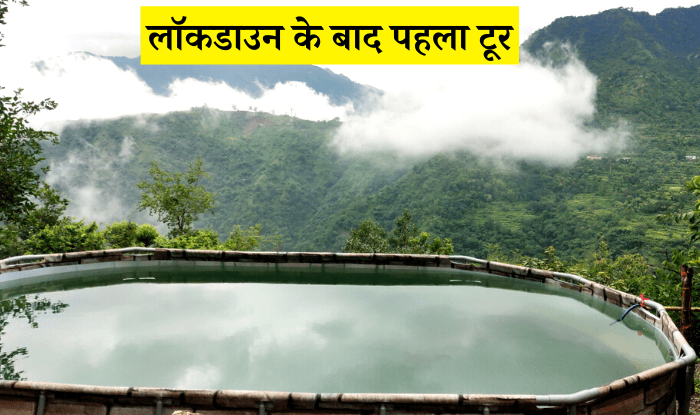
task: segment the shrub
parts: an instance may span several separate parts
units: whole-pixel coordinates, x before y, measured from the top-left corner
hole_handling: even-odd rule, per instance
[[[136,223],[131,221],[123,221],[121,222],[117,222],[107,226],[106,230],[104,232],[105,239],[111,248],[123,248],[137,246],[137,231],[138,227]]]
[[[235,226],[223,246],[223,250],[238,251],[250,251],[254,250],[260,246],[261,242],[264,242],[265,238],[260,233],[262,227],[259,223],[246,230],[242,230],[239,224]]]
[[[221,244],[216,233],[212,229],[204,230],[198,229],[168,240],[167,238],[162,237],[157,238],[155,245],[163,248],[186,249],[218,250],[221,249]]]
[[[31,236],[26,243],[27,249],[29,254],[37,254],[60,253],[81,251],[98,250],[105,248],[105,239],[102,233],[98,231],[98,226],[95,222],[85,225],[84,220],[76,221],[72,218],[63,218],[58,224],[52,226],[48,226]]]
[[[144,224],[139,226],[136,232],[136,242],[139,246],[143,246],[148,247],[154,245],[157,239],[160,235],[156,228],[153,226],[148,224]]]

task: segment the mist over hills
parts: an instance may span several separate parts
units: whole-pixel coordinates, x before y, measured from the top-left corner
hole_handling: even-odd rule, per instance
[[[63,128],[60,145],[46,149],[47,161],[53,168],[47,179],[73,201],[72,213],[107,222],[126,219],[145,220],[135,209],[140,194],[135,183],[147,178],[151,160],[166,169],[184,171],[198,153],[212,178],[206,185],[219,196],[217,213],[202,217],[197,226],[214,228],[224,239],[235,223],[246,227],[260,222],[266,230],[284,235],[284,250],[340,251],[350,229],[368,217],[388,228],[405,207],[410,209],[418,223],[428,231],[453,239],[456,253],[484,256],[493,245],[535,256],[551,245],[567,258],[587,256],[604,239],[614,254],[636,251],[657,259],[668,249],[686,244],[681,228],[665,228],[652,220],[656,214],[677,211],[690,205],[691,198],[679,192],[681,183],[697,174],[696,157],[700,157],[700,70],[698,31],[700,6],[687,9],[669,9],[656,16],[616,8],[593,16],[561,18],[537,32],[521,47],[532,55],[560,66],[571,52],[598,78],[594,117],[583,125],[587,129],[603,129],[627,121],[631,134],[625,148],[584,155],[571,165],[558,165],[512,157],[493,158],[463,149],[408,161],[390,152],[372,152],[362,155],[339,154],[333,140],[342,123],[338,121],[306,121],[286,115],[195,108],[190,111],[74,123]],[[166,93],[168,80],[189,74],[203,79],[222,80],[256,95],[255,77],[265,88],[282,79],[307,80],[311,87],[330,96],[333,103],[361,99],[367,88],[316,67],[208,67],[209,73],[194,67],[162,68],[160,73],[150,72],[159,67],[132,66],[134,70],[158,93]],[[111,58],[118,65],[135,65],[139,61]]]
[[[355,108],[362,107],[368,93],[381,93],[375,88],[359,84],[340,74],[336,74],[330,70],[311,65],[140,65],[140,57],[133,58],[119,57],[103,57],[115,63],[119,68],[133,70],[156,94],[167,96],[169,92],[169,86],[174,80],[192,78],[200,81],[217,83],[222,82],[233,88],[243,91],[256,98],[261,96],[264,90],[272,88],[278,83],[295,81],[304,83],[316,92],[328,96],[332,105],[343,105],[349,102],[354,104]]]

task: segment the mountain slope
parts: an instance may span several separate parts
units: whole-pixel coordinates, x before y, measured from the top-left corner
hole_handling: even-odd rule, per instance
[[[509,161],[512,168],[506,171],[488,161],[466,153],[440,155],[410,166],[396,165],[389,159],[340,157],[330,144],[339,122],[311,122],[290,117],[251,112],[198,109],[184,112],[72,124],[63,131],[60,146],[46,150],[48,159],[54,163],[57,187],[78,195],[82,189],[105,189],[96,202],[107,204],[112,199],[120,200],[127,218],[134,218],[139,194],[135,184],[147,178],[150,161],[157,161],[162,168],[184,171],[198,153],[212,177],[207,187],[218,194],[219,206],[214,216],[203,216],[197,226],[214,228],[224,238],[234,224],[248,226],[258,223],[285,236],[283,250],[340,250],[348,231],[369,217],[390,228],[394,219],[407,207],[421,227],[442,237],[452,237],[456,253],[485,256],[492,245],[536,256],[551,244],[566,258],[588,256],[603,239],[615,255],[625,252],[639,252],[658,260],[671,248],[685,244],[681,227],[664,228],[652,220],[656,214],[678,211],[690,205],[692,197],[678,193],[682,182],[697,174],[697,162],[685,156],[700,156],[700,89],[697,50],[700,41],[679,45],[679,39],[696,39],[700,7],[667,10],[656,16],[616,8],[594,16],[562,18],[534,34],[522,47],[540,58],[567,43],[599,79],[596,124],[603,126],[626,118],[634,132],[629,146],[622,154],[604,155],[599,159],[582,159],[570,167],[549,167],[536,163]]]
[[[523,49],[537,56],[554,45],[569,44],[576,54],[599,79],[597,106],[598,111],[608,116],[622,116],[643,125],[686,132],[700,127],[700,24],[700,5],[689,8],[667,9],[655,16],[622,8],[609,10],[592,16],[559,18],[547,27],[536,31],[523,45]]]

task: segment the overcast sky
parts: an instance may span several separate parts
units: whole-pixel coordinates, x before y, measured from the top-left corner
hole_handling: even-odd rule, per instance
[[[139,38],[140,6],[162,6],[195,5],[191,0],[124,0],[117,2],[109,2],[89,0],[29,0],[30,7],[22,7],[11,2],[5,25],[0,30],[5,36],[4,43],[6,47],[0,49],[0,61],[27,61],[43,59],[78,51],[88,51],[99,55],[136,57],[140,55]],[[264,0],[258,2],[227,0],[203,0],[199,5],[220,5],[233,6],[256,5],[379,5],[395,6],[408,5],[453,6],[477,6],[488,5],[519,6],[520,21],[519,34],[522,43],[536,30],[546,26],[558,17],[591,15],[615,7],[630,7],[637,11],[644,11],[655,14],[669,7],[687,7],[698,4],[698,0],[674,0],[668,1],[644,0],[592,0],[581,2],[559,2],[536,0],[491,1],[475,0],[420,2],[381,0],[335,1],[301,0],[297,2],[287,2]],[[355,81],[381,87],[383,82],[390,82],[396,78],[392,73],[392,69],[363,65],[330,66],[333,71],[343,73]],[[8,85],[4,78],[0,85]]]
[[[7,19],[8,24],[0,30],[6,34],[5,42],[9,48],[20,49],[27,54],[43,58],[75,51],[86,51],[101,55],[134,57],[139,55],[139,36],[140,6],[173,5],[194,5],[199,2],[179,0],[123,0],[116,2],[85,0],[29,0],[30,7],[11,6]],[[286,2],[263,0],[258,2],[227,0],[203,0],[199,5],[223,5],[232,6],[255,5],[386,5],[477,6],[490,5],[519,6],[520,20],[520,38],[522,43],[533,32],[549,24],[558,17],[588,15],[618,7],[631,7],[636,11],[646,11],[654,15],[668,7],[687,7],[698,4],[698,0],[677,0],[665,1],[639,0],[592,0],[581,2],[528,1],[524,0],[501,1],[465,0],[460,1],[408,2],[382,0],[336,1],[316,1],[302,0],[295,2]],[[359,82],[370,83],[372,79],[373,67],[361,66],[352,66],[347,68],[336,68]],[[2,54],[0,50],[0,61],[4,61]]]

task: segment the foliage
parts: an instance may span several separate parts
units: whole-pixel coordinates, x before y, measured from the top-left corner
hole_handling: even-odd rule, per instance
[[[22,255],[26,250],[25,241],[19,238],[18,231],[12,227],[0,227],[0,258],[5,258]]]
[[[36,166],[43,159],[41,141],[49,141],[54,144],[58,143],[56,133],[35,130],[28,126],[27,118],[42,110],[53,110],[56,106],[55,102],[47,99],[37,104],[33,102],[25,102],[20,99],[21,89],[16,91],[14,97],[0,96],[0,222],[6,222],[16,220],[34,209],[36,205],[32,200],[32,196],[39,196],[42,188],[40,174],[36,172]],[[45,173],[49,170],[46,167],[40,170]]]
[[[693,210],[687,212],[663,215],[657,216],[657,220],[661,222],[670,220],[674,220],[677,224],[683,222],[687,224],[690,235],[690,243],[695,242],[700,239],[700,198],[698,198],[693,207]],[[684,191],[695,196],[700,196],[700,176],[695,176],[694,178],[686,182],[685,185]]]
[[[17,89],[12,96],[0,95],[0,258],[23,254],[26,249],[26,239],[44,227],[57,225],[68,204],[67,200],[61,198],[57,192],[41,181],[41,173],[49,172],[48,166],[38,167],[42,159],[42,142],[58,143],[58,136],[52,132],[36,130],[28,126],[29,117],[43,110],[54,110],[57,104],[49,98],[37,103],[30,101],[23,101],[21,97],[22,89]],[[9,2],[5,0],[0,0],[0,25],[4,25]],[[23,0],[9,0],[25,7],[29,4]],[[4,38],[0,32],[0,41]]]
[[[351,230],[349,237],[346,241],[343,251],[347,252],[368,253],[374,253],[391,252],[385,229],[375,222],[369,219],[365,219],[358,227]]]
[[[411,222],[411,213],[405,208],[402,214],[395,221],[395,227],[388,238],[385,229],[370,219],[365,220],[356,228],[351,230],[343,250],[349,252],[390,253],[451,255],[454,251],[450,238],[445,238],[443,242],[440,238],[434,238],[431,243],[429,233],[420,230],[416,224]]]
[[[544,250],[543,258],[531,257],[521,257],[520,261],[520,265],[535,268],[548,270],[558,272],[567,272],[568,268],[560,259],[554,247],[551,246]]]
[[[605,242],[601,242],[598,250],[595,255],[593,262],[586,267],[584,266],[579,273],[590,280],[606,285],[621,291],[638,295],[642,294],[662,304],[671,305],[678,303],[680,290],[677,277],[675,282],[669,279],[670,275],[660,270],[654,270],[640,254],[626,254],[612,259]]]
[[[109,247],[115,249],[131,247],[148,247],[154,245],[156,241],[160,236],[157,230],[153,225],[145,224],[138,226],[134,221],[122,221],[108,225],[103,233],[105,240]]]
[[[700,238],[700,198],[698,198],[693,205],[693,210],[680,213],[658,215],[656,218],[658,222],[666,222],[673,221],[678,224],[682,223],[687,225],[689,243],[685,247],[672,249],[666,253],[666,257],[662,264],[666,279],[674,279],[680,272],[681,265],[687,265],[700,270],[700,251],[695,244]],[[690,181],[686,181],[684,189],[685,193],[691,194],[695,197],[700,197],[700,176],[695,176]]]
[[[597,77],[599,83],[596,100],[596,106],[600,115],[616,114],[641,125],[660,127],[672,126],[683,131],[691,131],[700,126],[699,107],[695,104],[700,96],[698,90],[700,60],[688,57],[697,54],[696,43],[683,41],[700,35],[696,22],[700,17],[700,8],[696,7],[669,9],[655,16],[620,8],[585,17],[568,17],[555,20],[551,25],[536,32],[523,45],[523,50],[535,55],[542,55],[554,45],[567,44]]]
[[[57,191],[44,182],[39,189],[36,198],[37,204],[34,209],[28,212],[12,224],[17,228],[20,238],[26,239],[31,235],[48,226],[53,226],[59,223],[63,216],[68,204],[68,200],[62,198]]]
[[[192,227],[209,228],[226,237],[236,223],[244,229],[262,222],[266,229],[285,235],[284,243],[291,250],[339,251],[344,247],[349,231],[369,217],[390,233],[398,216],[408,207],[414,221],[438,236],[449,234],[455,252],[481,257],[487,254],[486,245],[497,243],[506,251],[518,249],[525,255],[535,256],[554,245],[563,260],[592,256],[601,238],[607,240],[612,257],[635,251],[660,264],[668,247],[683,247],[685,243],[680,225],[661,229],[649,219],[657,214],[676,211],[688,204],[689,197],[674,190],[678,183],[694,171],[693,163],[677,160],[677,149],[650,153],[651,144],[637,141],[630,144],[630,160],[582,160],[569,167],[549,167],[537,163],[515,162],[509,171],[465,153],[434,157],[408,168],[381,166],[381,160],[336,157],[326,147],[333,130],[331,125],[268,115],[194,110],[190,112],[146,117],[146,125],[159,125],[157,132],[138,126],[134,117],[66,126],[61,136],[62,145],[49,150],[58,161],[74,151],[86,152],[86,157],[99,158],[120,150],[116,144],[125,136],[133,136],[138,156],[126,163],[113,165],[121,180],[105,179],[96,183],[103,191],[122,195],[125,201],[138,205],[139,191],[135,184],[150,177],[147,166],[154,159],[163,170],[184,171],[194,145],[202,150],[201,159],[211,176],[205,187],[218,195],[215,215],[202,215]],[[259,127],[247,137],[243,134],[248,123]],[[671,143],[682,139],[670,134],[663,139]],[[78,167],[75,176],[86,173],[88,166]],[[699,137],[686,139],[689,147]],[[213,124],[213,130],[201,126]]]
[[[131,247],[137,246],[136,238],[138,226],[135,222],[129,221],[123,221],[121,222],[113,223],[107,226],[104,232],[104,238],[110,248],[115,248],[113,249]]]
[[[4,226],[0,226],[0,258],[22,255],[26,250],[26,241],[29,237],[47,226],[56,226],[60,221],[69,201],[61,198],[55,190],[44,183],[40,188],[36,199],[40,204],[36,205],[34,209],[27,212],[13,221],[7,222]]]
[[[136,242],[136,246],[140,246],[149,247],[155,244],[156,241],[160,235],[156,228],[153,226],[148,224],[144,224],[139,226],[136,232],[135,238]]]
[[[184,249],[219,250],[221,246],[218,236],[212,229],[197,229],[178,236],[174,238],[168,239],[161,236],[156,239],[155,246],[163,248]]]
[[[232,251],[252,251],[258,249],[265,243],[270,243],[274,245],[279,244],[280,237],[278,235],[270,237],[267,237],[260,234],[262,227],[260,224],[256,224],[256,225],[245,230],[241,229],[240,225],[235,225],[228,238],[223,245],[221,249]]]
[[[258,250],[266,244],[271,244],[274,248],[279,248],[281,239],[281,235],[273,235],[269,236],[261,235],[262,226],[258,224],[245,230],[238,225],[234,226],[227,240],[222,245],[216,232],[210,229],[199,229],[191,231],[183,235],[170,239],[160,236],[157,237],[154,246],[165,248],[190,249],[215,250],[249,251]]]
[[[588,279],[621,291],[637,295],[643,294],[648,298],[665,305],[676,305],[680,303],[680,281],[678,277],[678,273],[650,266],[645,258],[639,254],[625,254],[613,259],[605,241],[601,241],[596,252],[591,260],[580,259],[572,263],[567,263],[561,260],[553,247],[546,248],[542,257],[528,257],[515,252],[510,255],[504,254],[497,245],[490,245],[492,252],[488,257],[489,260],[510,263],[528,267],[580,275]]]
[[[397,250],[400,252],[404,251],[408,254],[410,243],[419,236],[420,232],[416,224],[411,222],[411,215],[407,209],[404,209],[401,215],[396,219],[394,228],[389,239],[389,243]]]
[[[150,173],[153,182],[143,181],[136,186],[143,191],[138,207],[141,210],[149,209],[150,214],[157,214],[160,221],[164,222],[170,230],[170,237],[185,236],[191,229],[192,223],[198,219],[198,215],[208,211],[213,212],[215,207],[215,195],[205,190],[204,186],[198,184],[201,178],[209,178],[202,165],[202,159],[198,156],[196,161],[190,165],[188,173],[172,173],[161,169],[156,162],[152,162]]]
[[[400,253],[419,254],[444,255],[451,255],[455,252],[449,237],[442,240],[438,237],[434,238],[430,243],[430,235],[426,232],[422,232],[416,237],[411,239],[406,247],[402,249],[396,251]]]
[[[123,221],[110,224],[106,228],[104,232],[104,238],[109,247],[114,249],[130,247],[148,247],[153,245],[160,236],[157,230],[153,225],[145,224],[138,226],[134,221]]]
[[[32,202],[32,197],[39,197],[43,189],[39,174],[36,170],[38,163],[44,159],[41,157],[43,141],[48,141],[54,144],[58,143],[57,134],[50,132],[36,130],[28,126],[28,117],[33,115],[42,110],[54,110],[57,104],[48,98],[38,103],[21,101],[22,88],[14,91],[14,96],[0,96],[0,221],[5,223],[16,220],[20,217],[35,209],[36,205]],[[0,25],[6,24],[4,17],[8,11],[7,0],[0,0]],[[24,6],[28,5],[26,1],[20,0],[19,4]],[[40,170],[45,173],[49,170],[47,166]],[[4,89],[0,85],[0,92]]]
[[[76,221],[72,218],[63,218],[58,224],[52,226],[48,226],[34,234],[26,241],[27,254],[37,254],[60,253],[81,251],[98,250],[105,248],[105,240],[102,232],[99,232],[97,223],[93,222],[85,225],[84,220]]]

